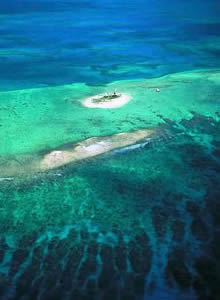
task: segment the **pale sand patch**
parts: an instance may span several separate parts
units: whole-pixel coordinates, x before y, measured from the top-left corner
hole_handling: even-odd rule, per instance
[[[152,135],[157,132],[154,130],[149,130],[139,130],[131,132],[127,132],[116,134],[111,136],[99,137],[92,137],[78,143],[74,143],[68,147],[68,150],[63,150],[59,149],[51,151],[44,155],[35,154],[31,156],[27,155],[26,160],[24,156],[22,159],[17,155],[16,160],[9,160],[4,163],[0,164],[0,172],[1,176],[0,181],[12,180],[13,176],[21,176],[28,175],[39,172],[42,172],[60,167],[66,165],[70,163],[79,161],[87,158],[94,157],[112,150],[119,149],[135,144],[139,141],[146,139],[150,139]]]
[[[116,108],[120,107],[126,104],[131,100],[131,96],[127,94],[123,93],[122,93],[120,97],[114,99],[108,100],[103,101],[99,103],[92,101],[95,99],[103,98],[104,94],[90,97],[83,100],[82,101],[83,106],[90,108],[103,108],[107,109]]]
[[[121,133],[106,137],[98,137],[90,138],[77,144],[73,144],[72,149],[63,151],[53,151],[45,155],[40,162],[38,167],[41,171],[45,170],[52,169],[65,165],[72,162],[96,156],[112,150],[128,146],[134,144],[140,140],[151,136],[155,132],[152,130],[140,130],[133,132]]]

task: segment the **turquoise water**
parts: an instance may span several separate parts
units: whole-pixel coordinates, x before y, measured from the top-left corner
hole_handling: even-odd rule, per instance
[[[137,1],[92,1],[14,1],[0,2],[0,140],[0,299],[87,299],[136,300],[144,299],[157,300],[220,299],[220,277],[219,264],[220,242],[219,238],[220,222],[219,158],[220,132],[219,118],[220,74],[219,2],[214,0],[208,1]],[[30,163],[40,161],[45,154],[55,150],[66,150],[76,143],[95,137],[101,138],[124,132],[135,132],[140,129],[149,129],[153,131],[153,135],[130,146],[109,151],[101,155],[42,172],[29,172]],[[127,105],[113,109],[90,109],[82,105],[82,99],[101,93],[110,92],[116,89],[133,97]],[[21,176],[12,176],[13,171],[25,170]]]

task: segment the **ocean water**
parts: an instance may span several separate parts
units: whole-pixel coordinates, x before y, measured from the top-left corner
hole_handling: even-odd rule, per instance
[[[220,4],[218,0],[166,1],[130,1],[18,0],[0,1],[0,226],[0,299],[7,300],[11,299],[138,300],[220,300],[220,191],[219,187],[220,173],[220,104]],[[26,167],[39,160],[45,154],[54,150],[67,149],[71,146],[92,137],[104,137],[126,132],[133,132],[142,129],[151,129],[154,135],[129,146],[43,172],[32,172]],[[111,109],[92,109],[82,106],[82,99],[102,93],[116,90],[131,95],[132,100],[123,107]],[[10,175],[25,170],[20,176]]]
[[[41,0],[37,1],[31,0],[1,1],[0,5],[1,25],[0,31],[1,89],[12,89],[59,85],[76,82],[81,82],[91,85],[103,84],[121,79],[146,78],[156,77],[173,72],[210,67],[219,67],[219,53],[220,49],[219,34],[220,29],[219,20],[220,8],[217,0],[201,1],[161,1],[148,0],[148,2],[142,0],[134,1],[79,1],[67,0],[63,1]]]

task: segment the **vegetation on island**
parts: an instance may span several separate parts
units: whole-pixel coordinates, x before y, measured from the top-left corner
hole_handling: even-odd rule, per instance
[[[97,103],[110,101],[114,99],[118,98],[122,95],[121,94],[116,92],[115,90],[113,93],[103,95],[103,96],[97,98],[93,98],[92,101],[92,102]]]

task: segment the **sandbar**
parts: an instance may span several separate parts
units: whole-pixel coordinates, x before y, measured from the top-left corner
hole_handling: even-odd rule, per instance
[[[67,164],[76,161],[96,156],[112,150],[128,146],[136,143],[141,140],[151,136],[154,132],[151,130],[145,129],[147,130],[138,130],[133,132],[121,133],[110,136],[104,137],[95,137],[87,139],[77,144],[73,144],[69,150],[59,151],[54,151],[50,152],[43,157],[40,162],[39,167],[38,165],[39,170],[44,170],[53,169]]]
[[[68,147],[64,151],[62,146],[58,149],[53,150],[48,152],[44,154],[40,153],[32,156],[28,155],[26,160],[25,158],[19,159],[19,155],[11,160],[6,161],[4,164],[0,164],[0,173],[2,177],[11,179],[11,177],[18,176],[29,175],[35,173],[43,172],[61,167],[71,163],[75,162],[89,158],[94,157],[113,150],[118,149],[132,145],[142,140],[143,142],[147,139],[151,138],[151,136],[155,134],[155,130],[148,129],[144,129],[131,132],[125,132],[108,136],[92,137],[84,140],[77,143],[68,144]]]

